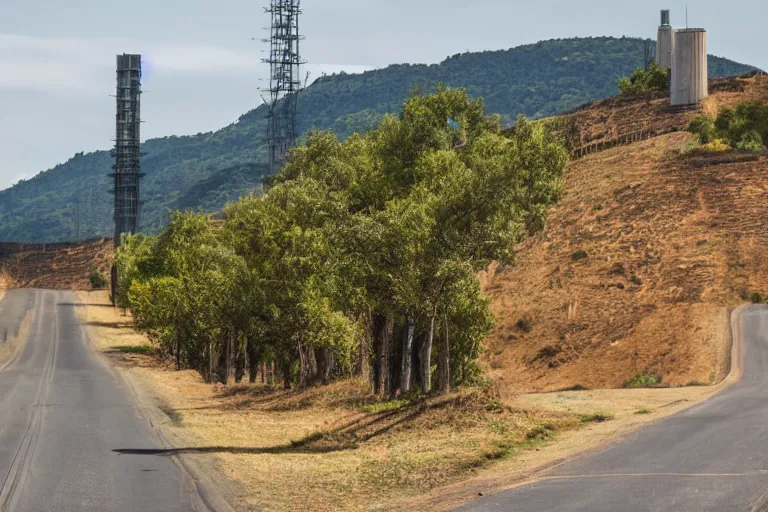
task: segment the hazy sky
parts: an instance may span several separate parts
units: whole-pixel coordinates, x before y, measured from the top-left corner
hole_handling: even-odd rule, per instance
[[[268,0],[0,0],[0,189],[67,160],[76,152],[110,148],[114,122],[114,56],[119,53],[143,53],[146,61],[142,106],[144,138],[205,132],[223,127],[260,103],[259,90],[268,71],[260,62],[264,45],[250,39],[265,37],[269,19],[261,7]],[[436,62],[458,52],[504,49],[545,39],[597,35],[655,37],[660,8],[670,8],[674,26],[685,26],[685,1],[564,0],[303,0],[302,32],[306,37],[302,50],[312,76],[342,70],[352,72],[404,62]],[[763,0],[735,0],[725,4],[711,0],[689,1],[689,26],[703,26],[709,30],[709,52],[767,69],[768,63],[762,30],[768,20],[768,4]]]

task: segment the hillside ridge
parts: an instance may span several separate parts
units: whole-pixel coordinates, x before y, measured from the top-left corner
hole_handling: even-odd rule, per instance
[[[550,40],[511,49],[454,55],[439,64],[399,64],[359,74],[340,74],[323,77],[304,91],[300,98],[300,132],[305,133],[313,127],[332,130],[341,137],[372,128],[385,113],[398,111],[404,99],[415,90],[432,90],[441,82],[454,87],[465,87],[471,96],[485,98],[487,112],[501,114],[508,124],[520,113],[533,117],[542,117],[570,110],[586,102],[617,94],[616,81],[642,63],[644,44],[643,39],[600,37]],[[264,135],[266,131],[266,107],[262,105],[240,117],[237,121],[217,131],[182,137],[173,136],[149,140],[143,146],[143,170],[147,175],[142,185],[144,202],[142,231],[153,233],[165,226],[168,210],[196,208],[212,211],[257,187],[268,173]],[[70,160],[0,193],[0,239],[24,242],[51,242],[75,239],[76,216],[79,210],[81,237],[88,238],[109,235],[111,215],[108,172],[113,162],[108,151],[78,153]],[[755,68],[710,55],[710,75],[716,76],[741,74]]]

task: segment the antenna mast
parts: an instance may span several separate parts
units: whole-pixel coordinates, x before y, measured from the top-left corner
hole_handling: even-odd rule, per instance
[[[143,175],[140,170],[140,105],[142,72],[141,67],[141,55],[124,55],[117,55],[116,131],[115,146],[112,153],[115,158],[114,171],[110,176],[114,179],[114,216],[115,225],[114,244],[119,247],[122,233],[134,233],[138,230],[140,210],[140,179]]]
[[[298,137],[297,116],[298,94],[302,87],[302,81],[300,75],[300,66],[305,62],[300,58],[299,44],[304,38],[299,33],[300,0],[271,0],[270,6],[264,10],[271,15],[271,37],[262,41],[269,44],[269,57],[262,61],[270,65],[270,86],[262,92],[269,95],[268,132],[269,158],[270,172],[274,174],[280,171],[285,162],[287,152],[295,143]]]

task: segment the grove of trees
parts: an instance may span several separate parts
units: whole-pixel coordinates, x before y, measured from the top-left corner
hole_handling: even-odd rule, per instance
[[[197,212],[173,213],[170,225],[157,236],[127,235],[116,257],[120,284],[116,297],[121,306],[132,309],[137,328],[147,333],[162,353],[174,358],[178,367],[198,370],[209,382],[278,377],[286,387],[312,385],[343,376],[366,376],[377,394],[442,391],[477,378],[480,345],[493,323],[476,274],[494,261],[512,263],[514,245],[543,226],[548,209],[561,193],[567,152],[561,141],[542,124],[520,117],[512,131],[502,134],[498,116],[485,116],[483,100],[470,99],[465,90],[440,87],[437,93],[408,98],[399,116],[386,115],[375,130],[340,141],[332,132],[312,131],[303,146],[293,150],[285,169],[268,183],[265,195],[248,197],[230,204],[216,217]]]

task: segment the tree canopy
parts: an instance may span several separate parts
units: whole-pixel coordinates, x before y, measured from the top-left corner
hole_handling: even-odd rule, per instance
[[[342,140],[329,131],[311,131],[304,144],[293,150],[283,171],[272,180],[264,196],[248,196],[225,206],[222,220],[212,221],[204,212],[173,213],[169,226],[156,236],[128,235],[118,253],[121,305],[132,308],[138,327],[149,334],[162,352],[175,357],[179,367],[195,368],[210,380],[255,379],[259,371],[281,376],[285,386],[303,386],[345,375],[365,375],[379,394],[406,393],[418,385],[424,393],[436,388],[445,391],[476,376],[480,344],[493,323],[486,300],[482,295],[476,273],[492,261],[513,262],[515,244],[544,225],[548,208],[559,198],[568,151],[543,123],[520,117],[508,136],[502,134],[499,116],[485,116],[483,100],[471,99],[465,90],[440,86],[435,94],[415,95],[406,101],[399,116],[386,115],[374,130]]]
[[[669,92],[671,85],[671,70],[666,68],[660,68],[654,60],[648,64],[647,69],[641,67],[636,69],[629,78],[623,77],[618,81],[618,86],[623,95],[629,95],[640,94],[650,92]]]

